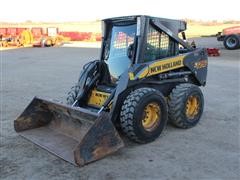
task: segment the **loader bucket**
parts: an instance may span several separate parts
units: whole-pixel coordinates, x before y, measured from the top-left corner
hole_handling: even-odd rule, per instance
[[[82,166],[93,161],[100,159],[107,155],[112,153],[123,147],[123,143],[109,116],[109,113],[105,112],[98,114],[82,108],[73,107],[35,97],[24,111],[14,122],[14,128],[20,135],[43,148],[63,159],[77,166]]]

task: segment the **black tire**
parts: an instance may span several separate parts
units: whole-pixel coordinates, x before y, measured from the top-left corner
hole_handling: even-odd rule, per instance
[[[240,48],[240,36],[238,35],[232,34],[234,35],[229,35],[224,38],[224,42],[223,43],[225,48],[231,50],[237,49]]]
[[[44,44],[45,47],[49,47],[53,46],[53,43],[51,39],[46,39],[45,43]]]
[[[185,129],[193,127],[198,123],[200,119],[203,112],[204,102],[203,94],[202,94],[201,90],[198,86],[191,84],[180,84],[173,89],[170,95],[168,100],[169,114],[169,122],[176,126],[177,127]],[[189,104],[188,103],[192,98],[196,98],[196,101],[198,105],[191,110],[193,110],[192,114],[187,113],[188,108]]]
[[[129,139],[139,143],[147,143],[153,141],[158,137],[159,137],[164,128],[167,121],[167,104],[162,94],[162,93],[155,89],[149,88],[139,88],[129,94],[125,100],[121,109],[120,118],[120,124],[121,128],[126,135]],[[144,128],[143,121],[144,118],[146,118],[146,114],[145,109],[147,106],[151,104],[151,103],[158,107],[159,107],[158,115],[154,125],[152,129],[148,129]]]
[[[77,83],[76,85],[72,87],[70,91],[68,92],[67,99],[66,100],[68,105],[72,105],[75,101],[79,92],[80,88],[80,87]]]

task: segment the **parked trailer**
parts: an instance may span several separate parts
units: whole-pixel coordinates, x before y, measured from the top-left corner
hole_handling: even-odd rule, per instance
[[[17,28],[7,28],[7,36],[16,37],[17,35]]]
[[[218,32],[217,36],[217,40],[219,41],[223,41],[223,44],[226,49],[232,50],[240,48],[240,26],[233,26],[235,27],[224,28],[222,32]]]
[[[27,28],[17,28],[16,31],[17,36],[21,35],[23,31],[27,30]]]
[[[0,28],[0,47],[6,47],[7,45],[7,41],[5,41],[7,32],[7,28]]]
[[[0,33],[1,37],[5,37],[7,33],[7,28],[0,28]]]
[[[61,32],[58,34],[64,35],[62,36],[67,37],[72,41],[90,41],[92,36],[93,36],[93,33],[89,32],[73,32],[75,31],[71,32],[71,31],[69,32]]]
[[[32,34],[34,38],[41,38],[43,36],[44,32],[43,33],[43,28],[39,27],[35,27],[31,29]]]

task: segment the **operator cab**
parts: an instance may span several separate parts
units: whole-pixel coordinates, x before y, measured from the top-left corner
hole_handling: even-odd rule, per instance
[[[179,21],[160,18],[157,18],[145,16],[129,16],[127,17],[119,17],[107,19],[103,20],[103,38],[102,47],[101,58],[107,65],[110,76],[111,83],[116,85],[120,77],[132,64],[137,64],[146,63],[157,60],[162,59],[169,57],[176,56],[180,53],[189,52],[189,49],[184,49],[184,52],[181,49],[179,52],[179,40],[178,36],[174,35],[184,31],[186,28],[186,23],[183,21]],[[183,45],[181,46],[185,47],[186,43],[182,40]],[[161,27],[168,27],[162,30]]]
[[[108,66],[112,82],[115,83],[117,82],[121,74],[130,67],[132,63],[132,59],[130,53],[132,53],[132,51],[130,52],[134,43],[136,35],[136,31],[137,27],[136,21],[132,21],[126,22],[125,20],[124,24],[120,22],[116,22],[111,25],[108,29],[109,32],[107,38],[104,43],[105,46],[104,51],[103,57],[104,61]]]

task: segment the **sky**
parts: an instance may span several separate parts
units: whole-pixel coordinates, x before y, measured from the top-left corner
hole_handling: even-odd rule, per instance
[[[225,1],[221,0],[159,0],[88,0],[41,0],[37,1],[31,0],[1,0],[0,22],[23,22],[28,20],[35,21],[53,22],[54,21],[60,22],[73,21],[86,21],[106,18],[111,17],[130,15],[136,15],[140,14],[166,18],[183,19],[207,20],[216,20],[220,21],[225,20],[240,20],[240,0],[229,0]]]

